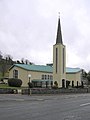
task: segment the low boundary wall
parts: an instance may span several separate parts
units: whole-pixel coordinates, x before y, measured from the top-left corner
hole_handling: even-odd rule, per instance
[[[28,89],[28,88],[20,90],[19,93],[17,89],[12,89],[4,88],[0,88],[0,94],[22,94],[23,95],[32,93],[30,94],[58,94],[71,93],[90,93],[90,88],[78,88],[64,89],[55,89],[41,88],[36,88]]]
[[[13,94],[14,92],[14,90],[13,89],[5,88],[0,88],[0,94]]]
[[[59,94],[64,93],[62,94],[67,93],[90,93],[90,88],[79,88],[65,89],[48,89],[44,88],[46,89],[42,88],[38,88],[34,89],[31,89],[31,93],[34,94]],[[30,89],[22,89],[22,94],[29,94],[30,93]]]

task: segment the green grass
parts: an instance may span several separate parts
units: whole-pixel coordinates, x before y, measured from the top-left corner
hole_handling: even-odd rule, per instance
[[[0,78],[2,78],[2,73],[0,71]]]
[[[9,84],[0,84],[0,88],[5,88],[16,89],[22,89],[24,87],[11,87],[7,85]]]
[[[0,84],[0,88],[7,88],[9,86],[6,84]]]

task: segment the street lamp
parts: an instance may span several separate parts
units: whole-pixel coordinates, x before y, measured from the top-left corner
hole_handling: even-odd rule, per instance
[[[31,74],[28,74],[29,81],[28,86],[28,95],[31,95],[31,86],[30,88],[31,80]]]
[[[31,74],[28,74],[29,82],[31,82]]]

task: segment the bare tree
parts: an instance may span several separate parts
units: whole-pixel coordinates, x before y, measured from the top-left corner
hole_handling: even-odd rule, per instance
[[[29,64],[30,63],[28,59],[26,59],[25,62],[25,64]]]
[[[3,56],[2,57],[2,52],[0,50],[0,60],[1,60]]]
[[[22,63],[18,60],[15,62],[18,64]]]
[[[13,59],[12,61],[13,57],[11,55],[7,54],[5,56],[6,63],[11,64],[13,64]]]
[[[7,70],[7,65],[5,60],[2,60],[1,69],[2,77],[4,77]]]
[[[22,58],[21,61],[22,64],[24,64],[24,58]]]

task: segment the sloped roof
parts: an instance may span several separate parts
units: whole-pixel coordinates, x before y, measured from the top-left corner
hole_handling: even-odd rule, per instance
[[[10,69],[15,66],[18,67],[19,67],[26,70],[35,71],[48,72],[52,72],[50,73],[54,72],[51,70],[53,70],[51,66],[38,65],[33,65],[21,64],[17,64],[13,65]]]
[[[49,66],[41,65],[34,65],[20,64],[14,64],[9,70],[13,68],[14,66],[19,67],[23,69],[33,71],[46,72],[52,73],[53,71],[53,67]],[[76,73],[81,71],[81,69],[79,68],[73,68],[67,67],[66,69],[66,73]]]
[[[66,73],[76,73],[81,71],[81,69],[79,68],[73,68],[67,67],[66,69]]]

